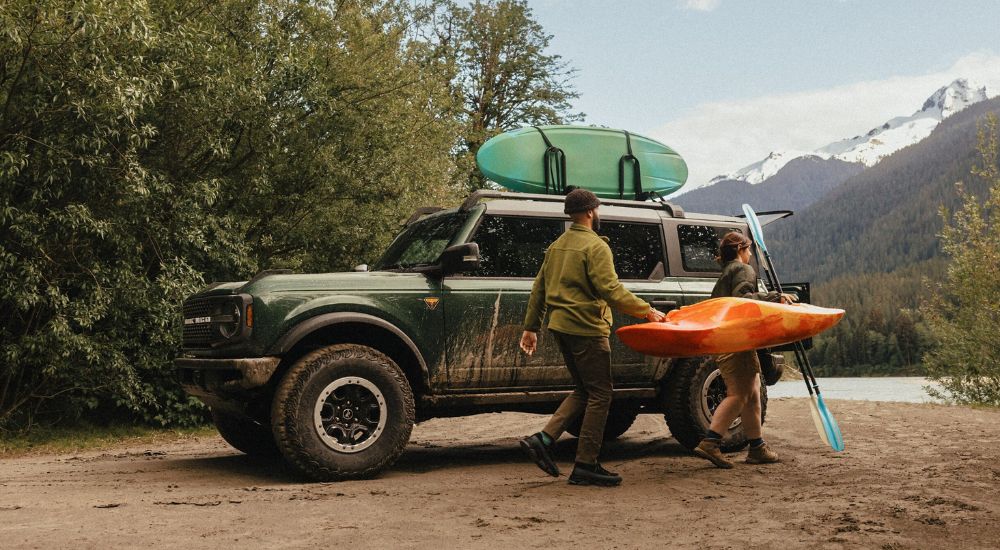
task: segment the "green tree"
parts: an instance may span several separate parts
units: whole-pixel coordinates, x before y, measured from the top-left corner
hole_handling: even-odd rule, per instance
[[[170,362],[179,350],[181,300],[209,281],[244,279],[260,268],[339,269],[368,258],[388,240],[402,218],[418,203],[447,199],[457,176],[452,156],[458,125],[449,113],[451,98],[430,45],[412,38],[413,15],[407,2],[372,0],[314,3],[287,0],[168,0],[152,3],[142,0],[10,0],[0,4],[0,308],[0,428],[29,425],[38,418],[132,418],[159,425],[200,421],[202,407],[178,388]]]
[[[932,286],[932,292],[921,308],[928,327],[935,338],[934,346],[923,357],[929,376],[941,383],[945,395],[957,402],[1000,406],[1000,340],[997,336],[997,328],[1000,324],[1000,310],[997,306],[997,298],[1000,294],[1000,163],[1000,140],[997,117],[991,113],[979,130],[979,164],[972,171],[973,177],[980,178],[988,184],[987,197],[981,198],[965,191],[961,185],[956,186],[963,204],[952,216],[946,211],[941,211],[945,221],[941,236],[942,248],[950,259],[945,279]]]
[[[561,57],[548,51],[551,38],[534,18],[525,0],[474,0],[468,7],[450,3],[447,13],[437,25],[437,38],[443,55],[451,60],[453,93],[461,103],[462,138],[459,147],[459,160],[463,169],[467,171],[470,191],[482,187],[485,182],[474,166],[474,157],[481,145],[496,134],[525,125],[561,124],[581,120],[584,114],[572,112],[572,101],[579,96],[570,83],[574,72]]]
[[[0,106],[0,309],[0,423],[28,423],[49,405],[56,415],[77,414],[82,410],[127,408],[152,421],[165,420],[178,410],[190,410],[192,403],[168,378],[167,355],[177,347],[176,310],[181,298],[203,284],[202,272],[235,273],[253,268],[231,217],[209,214],[223,186],[214,177],[173,178],[146,158],[152,145],[170,131],[149,120],[159,104],[180,89],[177,60],[163,56],[180,43],[161,33],[146,2],[51,2],[15,1],[0,6]],[[179,130],[194,131],[193,120]],[[187,27],[196,36],[200,29]],[[213,164],[211,155],[202,164]]]
[[[405,2],[339,2],[330,8],[292,1],[264,8],[265,35],[255,39],[253,25],[241,39],[257,43],[245,53],[253,63],[248,69],[262,76],[256,100],[243,106],[246,129],[252,133],[253,164],[230,194],[230,206],[245,223],[245,234],[261,267],[288,267],[311,271],[338,270],[374,260],[414,206],[454,201],[456,174],[450,149],[457,138],[459,126],[450,112],[451,97],[428,44],[411,39],[414,22]]]

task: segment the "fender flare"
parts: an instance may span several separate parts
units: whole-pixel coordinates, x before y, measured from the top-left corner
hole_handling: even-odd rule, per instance
[[[318,315],[299,323],[281,337],[269,350],[269,355],[284,355],[290,350],[301,340],[313,332],[322,328],[338,324],[353,323],[366,324],[386,330],[399,338],[416,357],[425,384],[429,381],[429,371],[423,355],[413,340],[403,331],[395,325],[379,317],[367,314],[348,312],[338,312]]]

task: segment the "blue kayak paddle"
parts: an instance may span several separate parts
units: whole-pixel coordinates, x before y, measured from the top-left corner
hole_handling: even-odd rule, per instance
[[[838,424],[824,401],[807,355],[803,345],[801,341],[794,343],[794,350],[796,359],[810,395],[810,403],[812,410],[814,422],[819,419],[817,429],[822,440],[829,445],[836,451],[843,451],[845,447],[841,431]],[[768,278],[774,290],[781,293],[782,289],[771,258],[764,241],[762,228],[754,210],[747,204],[743,204],[742,208],[748,222],[754,240],[764,256]]]

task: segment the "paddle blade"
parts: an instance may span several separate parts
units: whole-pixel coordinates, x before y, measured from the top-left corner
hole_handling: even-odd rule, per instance
[[[809,399],[811,416],[817,431],[824,444],[830,445],[830,442],[827,431],[822,420],[817,403],[816,397],[812,394]]]
[[[845,447],[841,431],[838,424],[826,405],[821,395],[817,394],[817,400],[820,416],[827,431],[830,446],[836,451],[843,451]]]
[[[755,242],[762,251],[766,252],[766,246],[763,239],[763,234],[762,227],[756,214],[752,207],[748,204],[743,204],[742,209],[750,227],[751,233]]]

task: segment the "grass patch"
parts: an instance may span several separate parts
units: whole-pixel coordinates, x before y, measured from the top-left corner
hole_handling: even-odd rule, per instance
[[[99,426],[83,425],[72,427],[36,428],[25,434],[0,434],[0,459],[34,455],[75,453],[76,452],[102,450],[117,447],[171,442],[218,434],[213,425],[191,428],[174,428],[170,429],[135,426]]]

